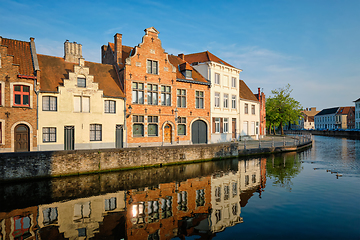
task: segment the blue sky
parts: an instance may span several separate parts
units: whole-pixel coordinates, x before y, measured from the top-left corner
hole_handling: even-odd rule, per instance
[[[271,95],[271,90],[283,87],[289,82],[293,89],[292,96],[301,103],[303,107],[316,107],[320,109],[337,106],[352,106],[354,100],[360,98],[360,0],[315,0],[291,1],[287,0],[219,1],[139,1],[58,1],[14,1],[0,0],[0,37],[29,41],[29,37],[34,37],[38,53],[63,57],[63,44],[66,39],[83,44],[83,55],[87,61],[100,62],[100,47],[110,41],[113,42],[114,33],[123,33],[123,45],[134,46],[140,43],[144,34],[144,29],[153,26],[159,31],[163,48],[170,54],[202,52],[207,50],[243,71],[240,76],[255,93],[260,86],[267,95]]]

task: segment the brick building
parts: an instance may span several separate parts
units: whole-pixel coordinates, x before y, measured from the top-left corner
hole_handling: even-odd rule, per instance
[[[0,152],[9,152],[32,151],[37,149],[37,90],[38,86],[37,78],[38,66],[34,39],[30,37],[30,42],[8,39],[0,37],[0,127]]]
[[[266,134],[266,100],[265,95],[261,90],[260,92],[260,88],[258,88],[258,93],[254,96],[258,99],[260,106],[259,104],[260,112],[260,127],[259,125],[260,132],[260,136],[265,136]]]
[[[126,146],[130,147],[141,146],[154,146],[176,144],[208,143],[210,139],[210,83],[200,74],[180,57],[169,55],[165,52],[158,37],[159,32],[153,27],[145,29],[145,34],[141,43],[133,48],[122,45],[122,35],[117,33],[114,37],[114,42],[102,47],[102,63],[114,64],[117,68],[121,84],[126,96],[126,122],[127,142]]]

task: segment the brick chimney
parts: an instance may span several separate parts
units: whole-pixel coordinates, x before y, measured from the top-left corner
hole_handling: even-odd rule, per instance
[[[114,54],[115,60],[115,61],[117,64],[121,64],[122,62],[122,34],[116,33],[114,36],[115,52],[115,56]]]
[[[66,62],[79,63],[80,58],[84,58],[82,56],[82,45],[80,44],[75,43],[77,42],[70,43],[69,40],[66,40],[64,44],[64,58]]]
[[[183,60],[185,60],[184,55],[183,53],[179,54],[178,53],[178,57],[182,59]]]
[[[260,87],[258,87],[258,97],[259,103],[261,100],[261,96]]]

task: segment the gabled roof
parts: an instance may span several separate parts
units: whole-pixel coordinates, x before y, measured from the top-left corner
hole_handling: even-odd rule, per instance
[[[173,55],[168,55],[168,58],[170,62],[176,69],[176,76],[177,80],[182,80],[190,82],[198,83],[203,84],[210,85],[210,82],[208,81],[197,71],[185,61],[178,57]],[[185,69],[193,71],[192,72],[192,79],[189,79],[184,76],[180,71],[180,65],[183,66],[185,66]]]
[[[359,98],[356,100],[352,102],[356,102],[360,101],[360,98]]]
[[[355,109],[355,107],[340,107],[337,112],[337,114],[342,115],[348,115],[351,109],[354,113]]]
[[[314,115],[317,116],[332,114],[335,114],[339,108],[340,107],[335,107],[333,108],[329,108],[321,110],[318,114]]]
[[[240,82],[239,89],[240,87],[239,93],[240,95],[240,99],[252,100],[253,101],[258,101],[258,99],[256,97],[246,84],[243,80],[238,81]]]
[[[6,46],[7,46],[7,54],[10,55],[14,56],[14,64],[18,64],[19,66],[19,74],[29,76],[34,76],[34,70],[31,52],[30,46],[30,42],[28,42],[16,40],[4,38],[2,38],[1,45]]]
[[[231,67],[236,68],[214,55],[208,51],[206,51],[204,52],[189,54],[184,56],[186,61],[191,64],[197,62],[208,62],[210,61],[215,62]]]
[[[41,73],[41,79],[40,90],[43,91],[57,92],[57,86],[63,86],[63,80],[68,78],[69,72],[74,72],[74,65],[79,65],[74,63],[66,62],[63,58],[37,54]],[[104,96],[113,97],[125,97],[124,93],[122,92],[120,87],[119,82],[116,71],[113,65],[104,64],[96,63],[85,61],[85,67],[89,67],[89,74],[94,76],[94,82],[99,83],[99,89],[103,91]]]

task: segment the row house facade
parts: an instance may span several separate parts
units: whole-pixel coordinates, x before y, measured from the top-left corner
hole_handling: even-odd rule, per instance
[[[355,127],[356,129],[360,129],[360,98],[354,101],[355,103]]]
[[[95,149],[108,148],[119,148],[123,147],[124,137],[124,95],[121,89],[120,84],[116,70],[113,65],[88,62],[82,57],[82,44],[72,43],[67,40],[64,44],[64,58],[42,55],[38,54],[38,59],[41,72],[38,77],[41,82],[39,94],[39,100],[38,114],[39,120],[39,129],[38,150],[42,151],[57,150]]]
[[[0,152],[13,152],[32,151],[37,149],[37,98],[36,91],[38,87],[37,74],[38,70],[34,38],[30,38],[30,42],[9,39],[0,37]]]
[[[354,129],[355,127],[355,107],[350,107],[340,107],[339,108],[335,117],[336,119],[335,129]]]
[[[167,54],[162,47],[158,32],[155,28],[151,27],[146,29],[141,43],[133,48],[122,45],[122,35],[117,33],[114,37],[114,43],[102,46],[102,63],[112,64],[117,68],[121,84],[126,96],[125,102],[126,110],[126,146],[130,147],[145,146],[155,146],[175,144],[187,144],[206,143],[210,142],[210,83],[192,67],[179,57]]]
[[[314,118],[315,124],[315,129],[329,129],[327,130],[335,129],[336,122],[336,118],[335,117],[339,107],[335,107],[333,108],[329,108],[321,110],[318,114],[316,114]]]
[[[238,139],[241,133],[240,128],[239,116],[240,112],[239,100],[239,75],[242,70],[234,67],[211,53],[207,51],[203,52],[190,54],[184,56],[184,59],[195,69],[211,82],[211,91],[210,95],[211,111],[211,143],[226,142],[233,140]],[[183,54],[178,55],[183,57]]]
[[[240,79],[239,83],[240,87],[239,92],[240,119],[240,137],[249,137],[253,138],[258,139],[260,132],[260,115],[261,111],[260,107],[263,106],[259,100],[248,87],[244,81]]]

